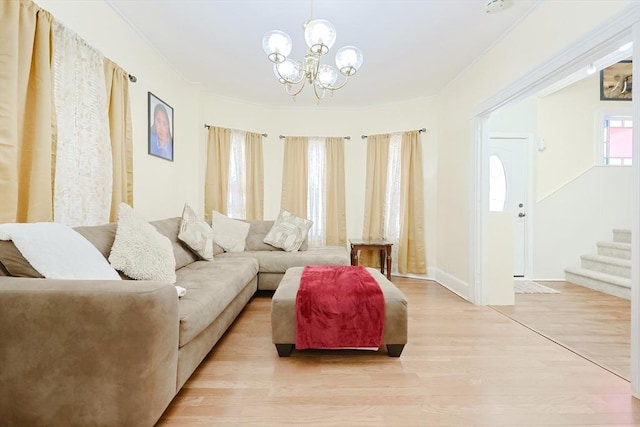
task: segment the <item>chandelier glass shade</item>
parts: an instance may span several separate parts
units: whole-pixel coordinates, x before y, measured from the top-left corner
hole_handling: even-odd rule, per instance
[[[363,62],[362,52],[356,46],[344,46],[337,51],[335,58],[336,67],[321,63],[321,59],[334,46],[336,39],[336,29],[329,21],[322,19],[308,20],[303,24],[305,41],[307,46],[307,52],[302,60],[294,60],[289,58],[292,48],[291,38],[284,31],[274,30],[266,33],[263,38],[263,48],[268,58],[273,64],[273,71],[279,82],[284,85],[288,94],[295,97],[300,93],[307,83],[311,85],[318,100],[323,99],[327,91],[332,92],[344,87],[349,77],[355,74],[360,68]],[[339,74],[344,77],[342,82],[338,83]]]

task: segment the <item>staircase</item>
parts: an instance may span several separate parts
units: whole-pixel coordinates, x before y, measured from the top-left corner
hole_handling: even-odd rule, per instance
[[[631,274],[631,230],[613,229],[613,241],[597,242],[597,255],[581,255],[581,268],[565,268],[565,281],[580,285],[602,292],[630,300]]]

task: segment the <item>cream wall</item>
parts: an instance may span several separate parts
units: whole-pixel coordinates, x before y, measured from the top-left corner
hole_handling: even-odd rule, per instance
[[[362,233],[366,152],[366,144],[359,135],[427,128],[427,132],[422,134],[425,190],[425,236],[428,266],[435,266],[437,249],[436,207],[437,195],[437,101],[432,98],[412,100],[398,104],[354,110],[330,110],[321,108],[301,108],[292,102],[291,108],[278,109],[226,99],[204,92],[200,86],[184,80],[156,50],[103,1],[36,0],[38,4],[52,13],[54,17],[77,33],[91,45],[139,79],[130,86],[134,144],[134,208],[149,220],[180,215],[185,202],[190,203],[198,212],[203,213],[205,154],[207,134],[204,124],[268,133],[264,143],[265,167],[265,218],[275,218],[279,212],[282,171],[283,142],[277,135],[340,136],[350,135],[352,139],[345,144],[347,228],[349,237],[360,237]],[[147,154],[147,95],[150,91],[174,108],[174,163]]]
[[[292,102],[292,108],[276,109],[243,103],[207,94],[204,101],[204,117],[207,124],[269,134],[264,141],[265,189],[265,219],[272,219],[277,216],[280,206],[284,141],[278,135],[296,136],[351,136],[351,140],[345,141],[345,172],[347,227],[348,237],[361,237],[363,225],[366,164],[366,142],[360,136],[365,135],[426,128],[426,132],[422,134],[425,213],[425,240],[428,268],[436,266],[437,230],[436,226],[437,205],[437,100],[433,98],[418,99],[396,104],[369,108],[344,110],[296,107]]]
[[[470,175],[473,169],[472,132],[471,121],[474,109],[484,101],[524,74],[588,32],[627,5],[630,1],[590,1],[580,2],[579,6],[573,1],[556,0],[543,2],[514,29],[452,82],[444,88],[438,123],[438,162],[439,166],[438,185],[438,266],[444,276],[468,285],[471,281],[469,256],[471,243],[470,230],[471,189],[474,177]],[[577,8],[579,8],[579,19],[576,19]]]
[[[197,153],[201,143],[202,109],[201,104],[202,92],[199,87],[186,81],[174,71],[164,58],[103,1],[36,0],[36,3],[53,14],[54,18],[66,25],[89,43],[138,79],[137,83],[130,83],[130,96],[133,126],[134,192],[134,206],[137,212],[149,220],[181,215],[184,203],[189,202],[197,206],[202,204],[202,193],[199,186],[198,166],[202,160]],[[174,108],[174,163],[148,155],[148,144],[147,95],[149,91]]]

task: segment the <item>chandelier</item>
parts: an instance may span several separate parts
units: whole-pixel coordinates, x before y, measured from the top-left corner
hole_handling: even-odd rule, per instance
[[[321,63],[321,59],[334,45],[336,38],[336,29],[329,21],[322,19],[313,19],[313,0],[311,0],[311,11],[309,20],[303,23],[305,41],[308,49],[302,61],[298,61],[288,58],[292,48],[291,38],[284,31],[274,30],[266,33],[263,38],[263,48],[273,65],[273,70],[279,82],[285,85],[287,93],[295,98],[303,89],[308,82],[313,88],[314,93],[318,101],[324,98],[327,91],[333,92],[344,87],[350,76],[356,74],[363,62],[362,52],[356,46],[344,46],[337,51],[335,58],[336,67]],[[338,85],[338,72],[345,78]]]

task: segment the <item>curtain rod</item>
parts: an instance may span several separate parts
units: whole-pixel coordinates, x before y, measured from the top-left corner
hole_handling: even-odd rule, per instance
[[[349,140],[352,138],[349,136],[344,136],[343,138],[347,140]],[[286,136],[284,135],[279,135],[279,138],[282,139],[286,138]]]
[[[418,130],[416,130],[420,133],[426,132],[426,128],[422,128]],[[368,138],[368,135],[361,135],[361,138],[364,139]],[[389,132],[392,133],[398,133],[396,132]]]
[[[204,123],[204,127],[208,129],[213,125],[205,124]],[[260,134],[264,137],[268,137],[268,135],[269,134],[265,133]]]
[[[135,75],[129,74],[128,75],[129,80],[133,83],[137,82],[137,77]]]

